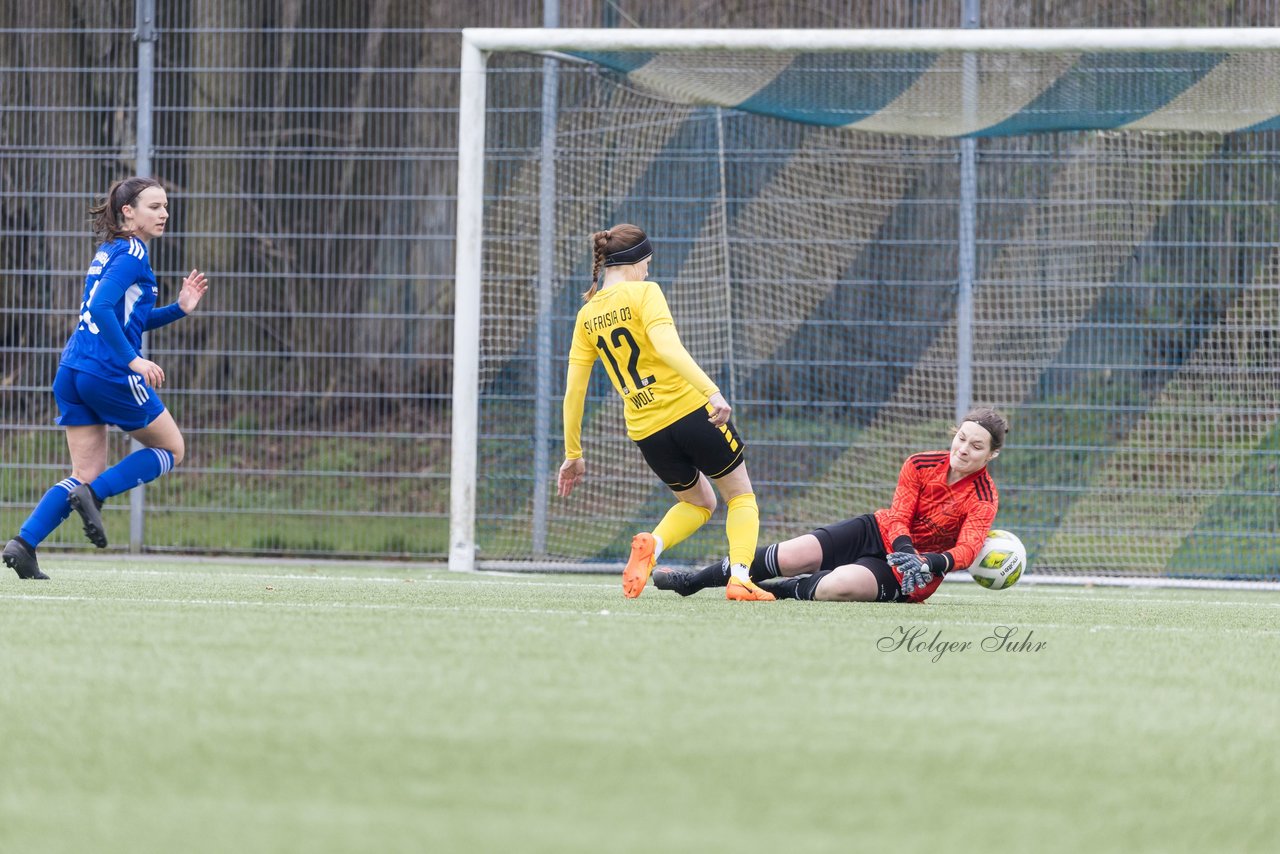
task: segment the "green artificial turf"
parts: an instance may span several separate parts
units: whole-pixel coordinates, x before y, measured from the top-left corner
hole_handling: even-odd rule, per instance
[[[889,852],[1264,851],[1280,838],[1277,664],[1280,660],[1280,593],[1060,587],[1026,583],[999,593],[951,581],[925,606],[726,602],[714,590],[686,599],[652,589],[628,602],[614,577],[458,575],[414,566],[47,559],[51,582],[22,582],[6,570],[0,590],[0,852],[329,852],[882,851]],[[1014,650],[983,651],[999,625],[1016,629]],[[894,644],[917,630],[915,652]]]

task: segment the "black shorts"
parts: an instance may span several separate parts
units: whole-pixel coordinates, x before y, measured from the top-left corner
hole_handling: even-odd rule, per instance
[[[683,491],[691,488],[697,483],[699,471],[714,479],[719,478],[731,472],[743,462],[745,443],[730,421],[721,427],[713,426],[707,419],[712,410],[708,406],[696,410],[654,433],[636,442],[649,467],[674,491]]]
[[[831,525],[820,527],[812,532],[821,544],[823,555],[820,570],[829,570],[839,566],[855,563],[871,571],[878,583],[877,601],[898,601],[901,596],[900,579],[887,562],[881,534],[873,514],[866,514]]]

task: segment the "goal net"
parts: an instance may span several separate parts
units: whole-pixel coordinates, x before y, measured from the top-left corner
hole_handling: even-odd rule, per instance
[[[733,404],[761,511],[762,544],[887,505],[905,456],[947,447],[956,416],[971,404],[995,405],[1011,418],[1009,445],[991,468],[1002,498],[997,524],[1024,539],[1031,573],[1273,579],[1280,577],[1280,428],[1280,236],[1274,199],[1280,161],[1280,34],[1273,30],[1031,31],[697,31],[465,30],[461,107],[451,567],[617,568],[635,531],[651,529],[672,500],[625,434],[620,402],[600,369],[594,373],[582,427],[587,478],[570,499],[555,497],[555,474],[563,454],[560,410],[571,325],[591,276],[590,232],[624,221],[642,225],[656,246],[650,277],[662,284],[684,343]],[[722,507],[699,533],[663,557],[681,565],[717,559],[726,552]]]

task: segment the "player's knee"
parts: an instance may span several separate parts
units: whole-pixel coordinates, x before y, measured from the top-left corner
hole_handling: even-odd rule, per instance
[[[185,454],[185,441],[181,436],[177,436],[177,440],[165,446],[164,449],[169,451],[173,457],[173,464],[175,467],[181,463]]]
[[[815,572],[821,568],[823,559],[822,545],[815,536],[808,534],[780,543],[777,552],[777,561],[781,574],[787,577]]]
[[[818,600],[854,602],[861,601],[876,601],[876,589],[874,576],[864,567],[855,564],[839,568],[821,580],[815,592],[814,598]]]
[[[856,590],[842,579],[834,579],[829,576],[821,581],[815,591],[814,599],[822,601],[859,601]]]
[[[688,505],[700,520],[700,524],[705,524],[711,517],[713,510],[696,504],[688,504]]]
[[[706,510],[709,515],[715,511],[718,502],[715,491],[704,478],[700,478],[698,484],[689,492],[680,494],[681,500]]]

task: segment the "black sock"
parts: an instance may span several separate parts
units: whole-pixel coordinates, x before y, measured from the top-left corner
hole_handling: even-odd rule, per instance
[[[699,590],[710,587],[723,587],[727,586],[731,573],[729,564],[726,558],[693,573],[689,586],[694,590]]]
[[[815,595],[816,589],[823,578],[830,574],[834,570],[821,570],[810,575],[798,579],[798,582],[795,593],[795,598],[806,600],[813,600]]]
[[[775,581],[770,583],[767,588],[778,599],[793,599],[800,598],[797,594],[797,589],[804,576],[798,576]]]
[[[757,583],[769,579],[779,577],[780,573],[777,562],[778,543],[774,543],[767,546],[757,548],[750,569],[750,579]]]

